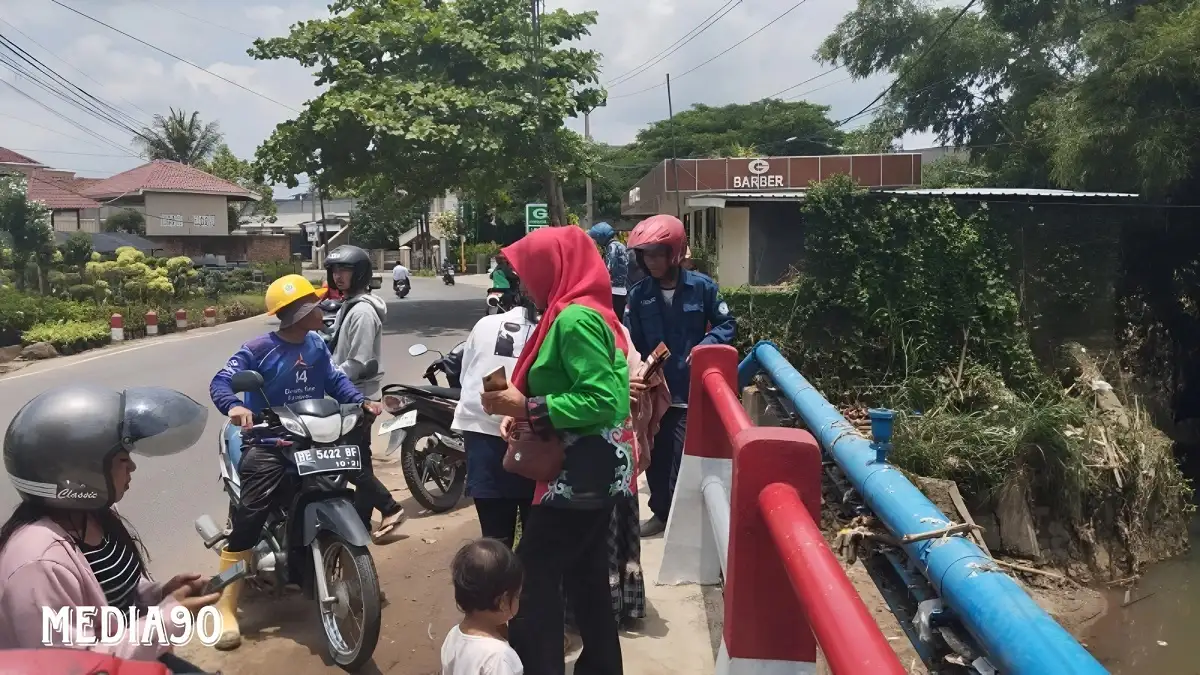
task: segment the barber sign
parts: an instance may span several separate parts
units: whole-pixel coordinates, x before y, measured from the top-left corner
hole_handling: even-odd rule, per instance
[[[202,607],[194,618],[188,609],[180,605],[176,605],[166,612],[159,606],[144,608],[132,607],[127,610],[109,606],[42,607],[42,643],[46,646],[86,647],[96,645],[111,645],[127,644],[141,646],[173,645],[182,646],[197,640],[203,645],[209,647],[215,646],[223,632],[223,622],[220,612],[213,606]]]

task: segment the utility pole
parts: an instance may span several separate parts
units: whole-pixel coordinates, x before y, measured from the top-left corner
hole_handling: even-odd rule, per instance
[[[668,102],[669,122],[671,124],[672,144],[672,164],[675,185],[674,196],[676,205],[677,217],[682,221],[682,207],[679,196],[679,176],[677,160],[677,133],[673,123],[673,107],[671,93],[670,74],[666,74],[666,89]]]

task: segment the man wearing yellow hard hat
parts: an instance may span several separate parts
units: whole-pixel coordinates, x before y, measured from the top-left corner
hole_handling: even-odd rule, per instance
[[[265,301],[267,313],[280,319],[278,330],[253,339],[243,345],[214,377],[210,385],[210,395],[217,408],[232,420],[226,438],[231,454],[242,449],[237,427],[250,428],[253,414],[266,408],[330,396],[343,404],[361,404],[374,415],[380,414],[379,404],[367,401],[341,370],[333,365],[328,347],[317,331],[323,327],[323,314],[318,305],[328,290],[315,288],[304,276],[292,274],[274,281],[266,291]],[[242,561],[253,564],[253,552],[274,502],[274,494],[286,478],[287,459],[269,449],[251,446],[246,448],[238,463],[242,500],[232,517],[231,532],[221,556],[222,572]],[[222,615],[224,632],[215,646],[219,649],[234,649],[242,642],[235,612],[243,581],[238,581],[226,587],[217,606]],[[246,370],[258,371],[263,377],[265,398],[259,392],[247,392],[242,400],[232,389],[231,381],[234,374]]]

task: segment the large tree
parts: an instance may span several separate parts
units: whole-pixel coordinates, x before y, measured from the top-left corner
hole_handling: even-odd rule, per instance
[[[236,228],[243,218],[260,217],[269,222],[275,222],[277,207],[274,201],[273,188],[259,180],[251,163],[236,156],[226,144],[221,144],[213,154],[211,159],[196,163],[197,167],[213,175],[236,184],[259,195],[259,201],[239,202],[230,202],[228,206],[230,228]]]
[[[151,160],[166,159],[190,165],[206,160],[214,154],[222,142],[223,137],[217,122],[202,123],[198,112],[188,113],[182,109],[178,110],[171,108],[168,115],[155,115],[152,123],[143,129],[133,140],[134,144],[139,147],[146,158]]]
[[[558,181],[586,162],[587,144],[562,126],[565,119],[597,106],[604,94],[597,83],[599,54],[572,46],[595,22],[595,12],[573,14],[561,9],[540,16],[540,46],[535,49],[529,3],[524,0],[337,0],[330,5],[331,18],[297,23],[287,37],[256,41],[249,53],[257,59],[293,59],[308,67],[316,67],[317,84],[329,86],[294,119],[282,123],[257,152],[257,165],[269,180],[295,186],[300,173],[318,177],[323,188],[345,188],[358,180],[382,177],[417,200],[433,199],[452,188],[476,194],[490,194],[526,177],[538,177],[559,221],[566,220]]]
[[[774,99],[766,99],[750,104],[732,104],[716,107],[699,104],[668,119],[653,122],[637,134],[634,148],[646,158],[658,161],[672,157],[708,157],[780,155],[816,155],[837,153],[843,134],[835,129],[827,114],[830,108],[802,101],[790,102]]]

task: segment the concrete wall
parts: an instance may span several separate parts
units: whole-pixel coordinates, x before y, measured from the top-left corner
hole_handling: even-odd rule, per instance
[[[225,256],[228,262],[262,262],[288,260],[291,256],[291,238],[284,235],[259,235],[212,237],[182,236],[169,237],[149,235],[146,237],[164,250],[160,255],[197,257],[209,254]]]
[[[724,208],[720,216],[721,224],[718,233],[718,268],[719,282],[724,288],[750,284],[750,272],[750,209],[743,207]]]
[[[178,236],[198,236],[203,237],[228,235],[229,231],[227,199],[223,196],[200,195],[177,193],[147,193],[145,196],[146,234],[169,237]]]

